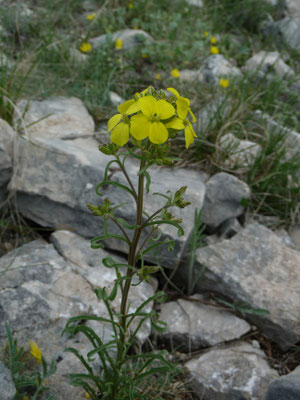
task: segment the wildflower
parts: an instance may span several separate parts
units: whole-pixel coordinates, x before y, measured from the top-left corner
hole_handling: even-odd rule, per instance
[[[210,48],[212,54],[219,54],[219,50],[218,47],[214,46],[211,46],[211,50]]]
[[[224,88],[227,88],[229,85],[229,81],[230,80],[226,79],[221,78],[219,81],[219,85]]]
[[[121,147],[127,143],[129,139],[129,131],[130,133],[129,125],[130,121],[129,120],[128,115],[132,114],[136,112],[140,109],[137,102],[133,98],[121,104],[118,108],[119,114],[116,114],[109,119],[108,124],[108,131],[111,131],[111,135],[110,137],[111,141]]]
[[[177,109],[177,113],[179,117],[179,118],[184,119],[187,117],[188,112],[191,114],[193,122],[196,122],[196,119],[193,113],[190,108],[190,103],[189,99],[186,98],[181,96],[180,95],[177,90],[176,90],[172,88],[167,88],[167,90],[173,94],[177,99],[176,101]]]
[[[145,53],[143,53],[141,54],[142,58],[148,58],[148,55]]]
[[[134,7],[134,5],[132,1],[129,1],[128,7],[129,9],[133,9]]]
[[[90,399],[91,397],[89,393],[87,392],[85,392],[85,397],[86,399]]]
[[[94,20],[95,16],[96,18],[96,13],[91,13],[93,14],[88,14],[86,17],[86,19],[90,21]]]
[[[142,140],[148,137],[151,142],[155,144],[161,144],[167,141],[168,137],[168,131],[163,121],[172,117],[175,113],[175,108],[165,100],[156,100],[152,95],[142,97],[138,100],[139,106],[140,104],[141,113],[134,115],[131,119],[131,133],[134,138],[138,140]],[[174,126],[169,122],[169,128]]]
[[[91,43],[83,42],[80,47],[80,51],[84,53],[87,53],[91,51],[92,50],[92,46]]]
[[[123,45],[123,43],[122,39],[118,38],[117,38],[115,42],[115,49],[118,50],[122,49]]]
[[[210,40],[210,41],[212,44],[216,44],[217,43],[217,39],[216,38],[212,36]]]
[[[24,396],[23,395],[22,400],[30,400],[28,396]]]
[[[138,26],[133,26],[133,27],[134,30],[138,30],[139,29]]]
[[[209,34],[206,30],[204,33],[205,38],[206,36],[207,38]]]
[[[173,68],[175,69],[172,69],[171,73],[172,77],[177,78],[181,77],[180,76],[180,73],[178,69],[177,68]]]
[[[37,359],[39,363],[42,363],[42,353],[38,346],[37,345],[35,341],[30,341],[29,344],[31,349],[30,354]]]
[[[161,80],[161,76],[160,73],[156,73],[155,76],[156,81],[157,80]]]

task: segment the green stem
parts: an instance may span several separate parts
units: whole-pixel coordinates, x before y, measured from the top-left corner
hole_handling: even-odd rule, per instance
[[[136,225],[139,225],[135,230],[130,246],[128,258],[128,265],[135,267],[136,260],[136,251],[142,231],[143,199],[144,201],[144,174],[139,174],[138,185],[137,202]],[[129,279],[126,280],[122,296],[120,311],[121,316],[120,319],[120,345],[118,351],[117,363],[120,363],[125,350],[126,330],[126,320],[127,306],[128,296],[131,284],[132,277],[134,273],[133,269],[128,268],[126,274]],[[145,160],[141,160],[140,167],[140,171],[145,165]]]

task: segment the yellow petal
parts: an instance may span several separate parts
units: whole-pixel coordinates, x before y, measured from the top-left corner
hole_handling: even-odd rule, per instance
[[[127,109],[126,114],[129,115],[133,114],[139,111],[140,111],[140,106],[138,102],[137,101],[133,101],[135,102]]]
[[[190,108],[189,109],[189,113],[191,114],[192,118],[192,122],[195,123],[196,122],[196,118],[195,118],[194,114]]]
[[[131,121],[130,132],[133,137],[138,140],[142,140],[149,136],[150,123],[149,119],[144,115],[142,113],[138,113],[140,114],[134,115],[131,119]]]
[[[193,126],[189,123],[185,128],[184,132],[185,134],[185,138],[186,148],[187,148],[193,143],[194,139],[194,137],[197,137],[194,131]]]
[[[166,127],[169,128],[180,130],[182,130],[186,127],[185,126],[183,122],[182,119],[178,118],[179,117],[174,117],[172,120],[165,124]]]
[[[119,105],[117,109],[118,109],[119,113],[124,114],[125,114],[128,109],[131,105],[135,103],[135,100],[133,99],[129,99],[131,100],[126,101]]]
[[[171,74],[171,76],[175,78],[179,78],[180,77],[180,73],[178,69],[177,68],[173,68],[175,69],[172,69]]]
[[[153,87],[151,86],[148,87],[141,92],[142,95],[146,94],[149,89]]]
[[[172,88],[167,88],[168,91],[172,93],[175,97],[179,98],[180,97],[179,93],[176,89]]]
[[[108,131],[111,131],[120,121],[122,117],[122,114],[116,114],[110,118],[107,125],[108,127]]]
[[[167,141],[168,137],[168,131],[164,124],[161,122],[152,122],[150,126],[149,133],[149,139],[152,143],[157,144],[161,144]]]
[[[180,118],[185,119],[187,115],[189,108],[190,101],[186,98],[181,97],[176,101],[177,109],[177,113]]]
[[[161,119],[167,119],[171,117],[175,114],[175,108],[169,103],[165,100],[158,100],[155,105],[156,111],[157,116]]]
[[[156,112],[156,106],[157,100],[152,96],[143,96],[145,97],[141,97],[138,101],[140,108],[143,114],[149,118],[155,114]]]
[[[121,147],[125,145],[128,142],[129,138],[129,124],[124,123],[120,123],[113,129],[110,136],[111,142],[112,142],[120,146]]]

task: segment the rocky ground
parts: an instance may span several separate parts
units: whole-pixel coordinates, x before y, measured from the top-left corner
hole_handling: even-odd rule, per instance
[[[243,124],[243,136],[232,128],[237,109],[233,92],[227,92],[222,89],[208,104],[197,104],[195,128],[198,134],[192,155],[173,168],[153,168],[151,172],[151,188],[145,199],[145,210],[151,214],[162,204],[152,193],[174,191],[184,184],[188,186],[186,198],[192,205],[177,213],[183,220],[184,235],[180,237],[169,227],[162,229],[162,238],[174,239],[175,247],[173,253],[164,249],[148,256],[147,262],[164,266],[171,283],[159,274],[149,283],[144,282],[133,290],[130,303],[133,310],[158,289],[166,289],[169,301],[156,307],[168,327],[167,334],[155,335],[146,324],[138,337],[138,347],[145,350],[151,343],[170,352],[170,357],[183,366],[191,393],[184,398],[214,399],[295,400],[300,398],[300,302],[299,172],[295,163],[300,151],[300,135],[297,131],[299,124],[287,118],[285,123],[267,110],[251,105],[247,119]],[[100,202],[94,188],[102,179],[109,158],[98,151],[98,145],[108,141],[105,120],[79,98],[61,94],[44,99],[23,97],[15,103],[12,119],[0,119],[0,202],[1,206],[0,293],[0,319],[8,324],[18,343],[28,349],[29,340],[35,340],[48,360],[57,360],[57,372],[49,378],[47,384],[57,400],[64,400],[70,395],[75,400],[84,399],[84,391],[69,384],[68,373],[82,371],[82,366],[73,355],[62,350],[72,345],[86,355],[90,349],[89,342],[83,337],[60,336],[67,319],[80,313],[105,317],[106,311],[93,292],[96,287],[112,287],[115,278],[111,270],[101,265],[101,259],[110,255],[126,263],[126,248],[123,243],[115,239],[109,241],[104,249],[92,250],[88,240],[103,233],[103,227],[85,205]],[[275,85],[276,78],[284,81],[299,110],[299,69],[285,54],[272,48],[254,52],[242,66],[221,54],[206,55],[198,68],[181,68],[172,85],[201,85],[212,88],[220,85],[220,78],[228,79],[231,87],[236,78],[240,89],[254,72],[251,84]],[[300,1],[287,0],[279,5],[276,13],[261,25],[262,35],[280,35],[291,55],[300,49]],[[121,37],[124,54],[146,42],[156,41],[149,32],[135,29],[123,29],[108,36],[113,42]],[[12,399],[16,390],[9,371],[7,360],[4,355],[0,367],[0,392],[4,400]],[[120,212],[120,216],[133,225],[135,212],[131,199],[114,188],[106,189],[110,199],[128,204]],[[259,197],[264,187],[257,188],[257,183],[268,179],[281,190],[279,203],[268,202],[269,194]],[[201,245],[193,249],[188,246],[194,236],[194,209],[201,210],[202,232]],[[90,324],[104,340],[110,340],[112,333],[105,324]],[[215,131],[213,155],[198,159],[201,148],[209,149],[208,138]],[[98,50],[106,42],[107,36],[90,37],[93,50]],[[108,89],[108,98],[115,107],[123,101],[121,94]],[[257,139],[266,134],[273,142],[278,140],[279,148],[271,147],[272,159],[266,149],[270,142]],[[187,1],[186,6],[199,13],[205,5],[200,1]],[[138,168],[134,161],[127,160],[129,177],[135,178]],[[109,172],[114,179],[122,183],[124,179],[121,172],[112,168]],[[7,336],[3,322],[0,327],[0,345],[5,346]],[[266,177],[265,171],[275,160],[280,168]],[[191,252],[194,258],[192,265],[192,288],[189,274]],[[87,55],[77,51],[76,56],[86,62]],[[249,105],[246,98],[237,110]],[[29,234],[26,225],[36,227]],[[118,296],[115,301],[116,308],[121,301]],[[184,155],[179,142],[177,151]],[[285,180],[279,173],[284,168]],[[264,156],[265,164],[258,164]]]

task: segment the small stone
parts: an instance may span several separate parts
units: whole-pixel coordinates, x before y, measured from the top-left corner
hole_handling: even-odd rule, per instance
[[[167,333],[161,335],[162,339],[181,352],[187,352],[198,350],[202,347],[213,346],[231,340],[239,338],[250,330],[250,325],[245,321],[237,317],[232,313],[222,310],[218,307],[200,303],[202,298],[198,295],[193,295],[190,300],[186,300],[180,299],[176,301],[169,302],[161,305],[160,319],[168,323],[168,329]]]
[[[153,38],[149,34],[142,30],[136,29],[138,30],[132,29],[125,29],[109,34],[102,35],[98,37],[92,38],[91,37],[90,42],[94,50],[102,46],[109,41],[113,43],[118,39],[122,40],[122,50],[130,50],[138,46],[141,46],[144,42],[148,43],[153,41]]]
[[[242,75],[241,71],[230,62],[221,54],[216,54],[208,57],[198,71],[204,75],[204,80],[208,82],[219,83],[219,79],[223,77],[236,76],[240,76]]]
[[[292,49],[300,49],[300,18],[299,16],[297,17],[287,17],[283,19],[280,20],[274,24],[281,34],[283,38]]]
[[[261,51],[252,57],[246,62],[245,67],[248,71],[255,73],[261,72],[262,76],[266,76],[272,72],[281,77],[287,77],[285,78],[291,77],[295,75],[294,71],[283,61],[278,52],[271,52]]]
[[[271,381],[278,377],[277,372],[269,367],[263,352],[255,347],[244,342],[221,348],[217,348],[209,351],[199,357],[187,362],[185,366],[192,379],[191,384],[200,397],[203,396],[207,400],[238,400],[242,399],[261,400],[263,397]]]
[[[269,387],[266,395],[265,400],[300,400],[300,367],[297,367],[294,371],[290,373],[272,381]]]
[[[216,174],[206,182],[206,191],[203,208],[202,209],[202,221],[212,230],[217,228],[222,223],[229,218],[240,216],[244,211],[244,207],[241,203],[242,199],[250,199],[250,189],[245,183],[232,175],[222,172]]]
[[[15,385],[12,379],[11,372],[0,360],[0,386],[1,400],[12,400],[16,394],[16,390]]]
[[[110,91],[109,94],[109,98],[113,106],[117,107],[125,101],[123,98],[116,93],[112,91]]]
[[[14,123],[22,128],[25,126],[23,134],[30,139],[61,139],[68,140],[80,137],[84,137],[93,136],[95,127],[94,122],[81,100],[74,97],[69,98],[65,97],[56,97],[47,100],[39,101],[34,100],[32,101],[22,100],[17,103],[18,113],[15,117]],[[22,123],[18,120],[18,116],[25,114]]]
[[[226,158],[224,163],[227,167],[236,169],[248,170],[250,165],[251,165],[261,150],[261,146],[259,144],[246,140],[242,140],[238,139],[234,134],[228,133],[220,138],[219,146],[224,152]]]

